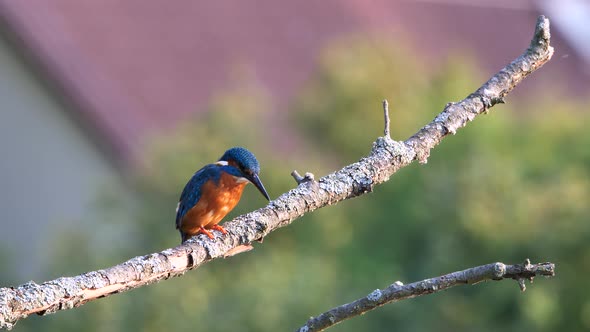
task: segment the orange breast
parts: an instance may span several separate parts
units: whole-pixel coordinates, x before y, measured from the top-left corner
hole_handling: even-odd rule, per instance
[[[181,226],[182,231],[191,235],[197,233],[201,226],[208,229],[217,224],[236,206],[240,199],[244,188],[247,182],[237,182],[234,177],[223,172],[218,185],[211,181],[206,182],[201,188],[201,196],[196,205],[187,212],[182,221]]]

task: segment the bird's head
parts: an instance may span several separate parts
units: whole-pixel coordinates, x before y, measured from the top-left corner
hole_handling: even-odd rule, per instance
[[[231,170],[232,175],[236,176],[236,177],[245,179],[255,185],[258,190],[262,193],[267,200],[271,200],[262,183],[259,178],[260,166],[255,156],[251,152],[244,148],[240,147],[233,147],[225,152],[218,162],[223,164],[227,163]]]

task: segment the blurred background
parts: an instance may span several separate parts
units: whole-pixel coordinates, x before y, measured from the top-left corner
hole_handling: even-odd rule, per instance
[[[294,169],[321,177],[368,154],[372,143],[383,131],[381,100],[390,100],[393,139],[404,140],[439,113],[447,102],[463,99],[528,46],[538,14],[550,17],[554,58],[508,96],[506,105],[499,105],[433,150],[427,165],[408,166],[368,195],[311,213],[267,237],[254,251],[206,265],[186,275],[46,317],[31,317],[18,323],[14,331],[275,331],[294,330],[310,317],[398,281],[409,282],[491,262],[551,261],[557,263],[557,278],[538,281],[521,295],[514,281],[455,288],[447,292],[390,305],[338,325],[330,331],[415,331],[590,330],[590,294],[584,280],[590,272],[590,134],[588,130],[590,78],[590,2],[583,0],[528,0],[508,1],[460,0],[188,1],[156,1],[0,0],[0,286],[15,286],[31,280],[38,282],[112,266],[135,256],[159,251],[179,244],[173,213],[182,187],[197,168],[218,158],[229,147],[242,144],[255,153],[262,165],[261,177],[272,198],[295,186],[289,174]],[[264,199],[250,186],[229,218],[265,205]]]

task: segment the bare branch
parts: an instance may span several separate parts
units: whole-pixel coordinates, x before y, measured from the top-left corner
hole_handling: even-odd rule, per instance
[[[34,313],[45,314],[79,306],[90,301],[180,275],[205,263],[228,254],[235,254],[235,248],[261,239],[272,231],[290,224],[294,220],[311,211],[372,191],[374,186],[383,183],[398,170],[416,160],[425,164],[431,149],[450,133],[454,133],[474,118],[499,102],[522,80],[549,60],[554,52],[550,45],[549,20],[542,16],[537,21],[535,33],[529,48],[519,57],[503,69],[476,91],[460,102],[448,104],[442,113],[405,142],[399,142],[383,137],[377,139],[370,154],[358,162],[345,167],[316,181],[306,181],[269,203],[266,207],[238,217],[224,225],[229,234],[211,240],[203,235],[192,238],[182,245],[156,253],[134,258],[123,263],[106,269],[89,272],[75,277],[64,277],[41,284],[30,282],[15,288],[0,288],[0,328],[10,328],[20,319]]]
[[[474,284],[482,281],[493,280],[514,279],[523,284],[525,279],[531,280],[536,276],[543,276],[550,277],[554,276],[555,265],[551,263],[543,263],[531,265],[528,259],[521,265],[506,265],[499,262],[476,267],[405,285],[398,281],[383,290],[377,289],[366,296],[355,301],[332,309],[315,317],[310,318],[304,326],[298,329],[299,332],[309,332],[322,331],[345,320],[365,313],[383,305],[423,295],[430,294],[444,290],[454,286],[465,284]]]
[[[291,174],[297,183],[299,185],[306,182],[313,181],[315,180],[314,175],[313,173],[307,172],[306,171],[305,176],[301,176],[297,171],[298,170],[293,170]]]
[[[390,135],[390,118],[389,113],[388,102],[387,100],[383,100],[382,104],[384,113],[384,137],[387,138],[391,138]]]

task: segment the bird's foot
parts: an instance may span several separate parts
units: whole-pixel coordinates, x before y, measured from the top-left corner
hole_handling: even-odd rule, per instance
[[[202,227],[200,227],[198,233],[202,233],[206,235],[211,239],[214,239],[214,235],[209,231],[206,229]]]
[[[222,226],[215,224],[217,225],[213,225],[211,228],[219,231],[224,234],[227,234],[227,232]]]

